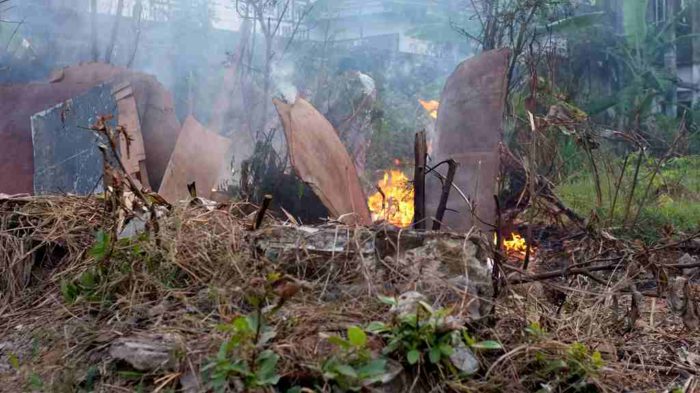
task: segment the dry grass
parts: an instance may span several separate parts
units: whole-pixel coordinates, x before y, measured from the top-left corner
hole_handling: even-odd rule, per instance
[[[442,306],[463,307],[463,302],[431,269],[417,268],[418,258],[386,257],[376,265],[360,252],[364,242],[392,238],[385,230],[336,226],[339,231],[352,233],[349,252],[328,254],[310,251],[301,244],[292,252],[272,258],[256,247],[256,240],[282,223],[269,217],[264,228],[254,233],[249,230],[255,206],[244,204],[221,205],[213,211],[200,207],[178,207],[161,220],[159,233],[116,242],[107,259],[96,258],[90,252],[97,230],[109,231],[113,224],[101,201],[95,198],[44,197],[0,201],[0,338],[0,385],[21,391],[38,377],[46,391],[75,391],[96,373],[99,391],[133,391],[140,382],[151,387],[176,388],[181,375],[198,371],[226,337],[215,326],[255,310],[246,299],[260,281],[274,274],[290,276],[302,284],[303,290],[287,301],[268,321],[278,333],[271,346],[282,359],[278,370],[285,381],[309,381],[319,377],[316,369],[332,350],[319,334],[339,334],[351,325],[361,325],[377,320],[389,321],[388,307],[377,300],[377,294],[392,295],[420,287]],[[615,273],[600,273],[597,281],[583,276],[505,287],[497,300],[494,319],[469,327],[481,339],[496,339],[505,345],[502,351],[479,353],[483,370],[474,377],[461,380],[430,374],[431,381],[415,386],[431,385],[433,391],[535,391],[547,377],[543,372],[542,360],[567,359],[573,343],[579,342],[602,355],[604,367],[586,377],[600,391],[662,391],[675,385],[691,392],[699,390],[700,332],[687,330],[662,297],[654,297],[649,289],[632,327],[628,320],[631,296],[627,293],[628,268]],[[113,362],[106,352],[113,339],[138,332],[177,333],[186,344],[179,371],[159,371],[129,379],[122,365]],[[576,262],[628,253],[636,255],[635,245],[609,240],[582,240],[565,244],[563,249],[537,254],[540,261],[560,260],[563,255]],[[79,283],[87,277],[92,280],[75,299],[66,299],[66,283]],[[678,252],[666,248],[650,259],[674,261]],[[534,335],[525,331],[537,321],[543,333]],[[653,277],[646,273],[634,277],[640,286]],[[9,366],[11,354],[19,359],[19,371]],[[411,239],[387,242],[397,249]],[[379,347],[385,344],[375,340],[372,345]]]

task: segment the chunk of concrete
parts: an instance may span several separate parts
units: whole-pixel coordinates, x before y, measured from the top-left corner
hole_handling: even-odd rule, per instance
[[[468,375],[472,375],[478,371],[480,366],[478,360],[471,350],[466,346],[466,345],[462,344],[454,348],[453,353],[449,357],[452,364],[461,372]]]
[[[134,369],[142,371],[167,370],[172,370],[178,368],[178,360],[176,356],[177,351],[181,348],[182,342],[179,336],[171,334],[152,334],[148,335],[125,337],[116,340],[110,345],[109,353],[112,358],[123,361],[131,365]]]

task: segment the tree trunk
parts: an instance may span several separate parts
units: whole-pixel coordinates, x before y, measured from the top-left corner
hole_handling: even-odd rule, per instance
[[[700,2],[691,2],[690,9],[691,16],[690,20],[692,39],[692,55],[691,59],[692,67],[692,76],[691,83],[698,83],[700,80]],[[693,90],[693,94],[692,105],[697,104],[699,98],[700,98],[697,90]]]
[[[675,81],[678,77],[677,62],[676,26],[675,18],[678,12],[678,0],[667,0],[666,5],[666,20],[672,25],[668,27],[667,34],[667,47],[664,56],[664,66],[670,77]],[[666,93],[666,115],[674,117],[677,115],[677,84],[673,82]]]
[[[134,5],[132,14],[132,18],[134,22],[134,32],[135,36],[133,49],[130,57],[127,63],[127,68],[131,68],[135,60],[139,45],[140,41],[141,33],[141,24],[142,20],[143,8],[142,0],[137,0],[136,4]]]
[[[96,63],[99,59],[98,44],[97,17],[97,0],[91,0],[90,6],[91,12],[91,44],[92,60]]]
[[[117,7],[117,11],[115,17],[115,21],[112,30],[110,39],[105,55],[105,62],[109,64],[112,60],[113,53],[116,43],[120,27],[124,5],[124,0],[118,0]]]
[[[254,132],[265,132],[264,128],[266,123],[266,119],[269,106],[271,83],[271,78],[273,54],[273,43],[274,37],[270,34],[269,30],[265,30],[266,34],[266,47],[265,62],[264,77],[263,100],[258,129]]]

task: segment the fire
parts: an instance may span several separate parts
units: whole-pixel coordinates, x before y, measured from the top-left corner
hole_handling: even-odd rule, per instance
[[[433,119],[437,119],[438,115],[438,112],[440,104],[437,100],[426,101],[418,99],[420,103]]]
[[[394,225],[401,227],[406,227],[410,225],[413,219],[414,213],[414,191],[411,183],[404,173],[398,170],[390,170],[384,173],[383,179],[378,182],[377,187],[382,192],[377,192],[369,197],[368,201],[368,205],[374,220],[383,219]]]
[[[524,260],[526,254],[527,248],[527,242],[522,236],[517,233],[512,233],[509,240],[508,238],[503,238],[503,246],[506,252],[509,257],[516,257],[517,259]],[[534,254],[536,248],[531,246],[531,254]],[[494,243],[496,243],[496,236],[494,233]]]

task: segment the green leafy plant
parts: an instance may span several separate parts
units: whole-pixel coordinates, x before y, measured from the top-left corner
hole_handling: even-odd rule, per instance
[[[89,255],[99,262],[108,258],[111,252],[112,248],[112,240],[110,235],[101,230],[96,233],[96,240],[92,247],[89,251]]]
[[[493,340],[481,341],[472,338],[466,329],[453,325],[449,318],[450,309],[443,309],[435,310],[425,302],[419,301],[415,312],[399,316],[390,326],[380,322],[373,322],[367,327],[368,331],[379,335],[387,339],[387,344],[383,351],[385,355],[398,354],[400,359],[409,365],[424,363],[439,367],[444,366],[451,370],[457,372],[449,359],[457,348],[467,346],[477,350],[497,350],[502,349],[501,344]],[[395,306],[398,302],[392,298],[381,297],[381,301]]]
[[[8,356],[8,361],[11,367],[17,371],[19,371],[20,367],[20,363],[19,359],[17,355],[13,353],[9,353]]]
[[[275,295],[273,286],[280,282],[281,276],[276,273],[271,273],[264,279],[251,279],[251,286],[246,292],[246,301],[255,308],[254,312],[248,315],[235,318],[230,323],[219,325],[218,329],[228,335],[228,339],[222,343],[216,356],[203,370],[205,378],[212,389],[218,392],[227,391],[234,383],[238,389],[243,387],[247,390],[275,386],[281,380],[276,370],[279,356],[269,348],[269,343],[276,335],[275,330],[266,323],[266,317],[278,311],[286,298],[280,298],[275,306],[265,312],[265,306]]]
[[[367,346],[367,335],[360,327],[352,326],[347,329],[347,338],[336,336],[329,336],[328,341],[336,346],[339,350],[337,354],[326,360],[322,366],[323,378],[332,383],[339,389],[343,391],[360,391],[364,385],[371,384],[380,380],[386,369],[386,358],[375,358]]]
[[[255,388],[276,385],[280,378],[276,371],[279,356],[269,349],[261,350],[275,335],[274,331],[255,315],[237,317],[229,324],[220,325],[218,329],[230,334],[229,339],[223,342],[215,359],[204,368],[204,372],[209,372],[208,376],[210,387],[218,392],[226,391],[232,379],[238,379],[247,388]]]
[[[39,375],[35,373],[31,373],[28,378],[27,383],[28,386],[31,391],[43,391],[44,385],[43,381]]]
[[[108,279],[111,275],[110,268],[113,267],[101,262],[109,259],[114,250],[114,246],[111,236],[100,229],[95,236],[95,241],[87,254],[94,259],[97,263],[81,273],[76,278],[61,280],[60,288],[64,301],[72,304],[82,300],[86,300],[90,302],[100,302],[104,300],[108,300],[107,285]],[[123,240],[128,242],[128,239]]]
[[[61,282],[60,287],[64,301],[72,304],[81,300],[85,300],[91,302],[99,302],[104,300],[103,289],[107,276],[103,268],[98,265],[87,270],[73,280],[65,280]]]
[[[535,386],[539,387],[538,393],[558,391],[591,392],[599,391],[595,385],[594,380],[600,370],[604,365],[601,353],[597,351],[593,351],[582,343],[578,342],[567,344],[556,341],[549,340],[546,331],[536,322],[532,322],[524,329],[530,339],[531,351],[535,355],[529,362],[527,370],[529,375],[526,379],[534,378]]]
[[[539,339],[545,337],[545,332],[542,328],[538,322],[532,322],[525,328],[525,332],[527,333],[534,338]]]
[[[537,366],[535,373],[539,379],[542,393],[559,390],[581,392],[593,392],[598,391],[591,379],[595,377],[604,365],[600,352],[591,350],[582,343],[576,342],[567,347],[564,352],[547,350],[540,350],[535,355],[535,362]]]

